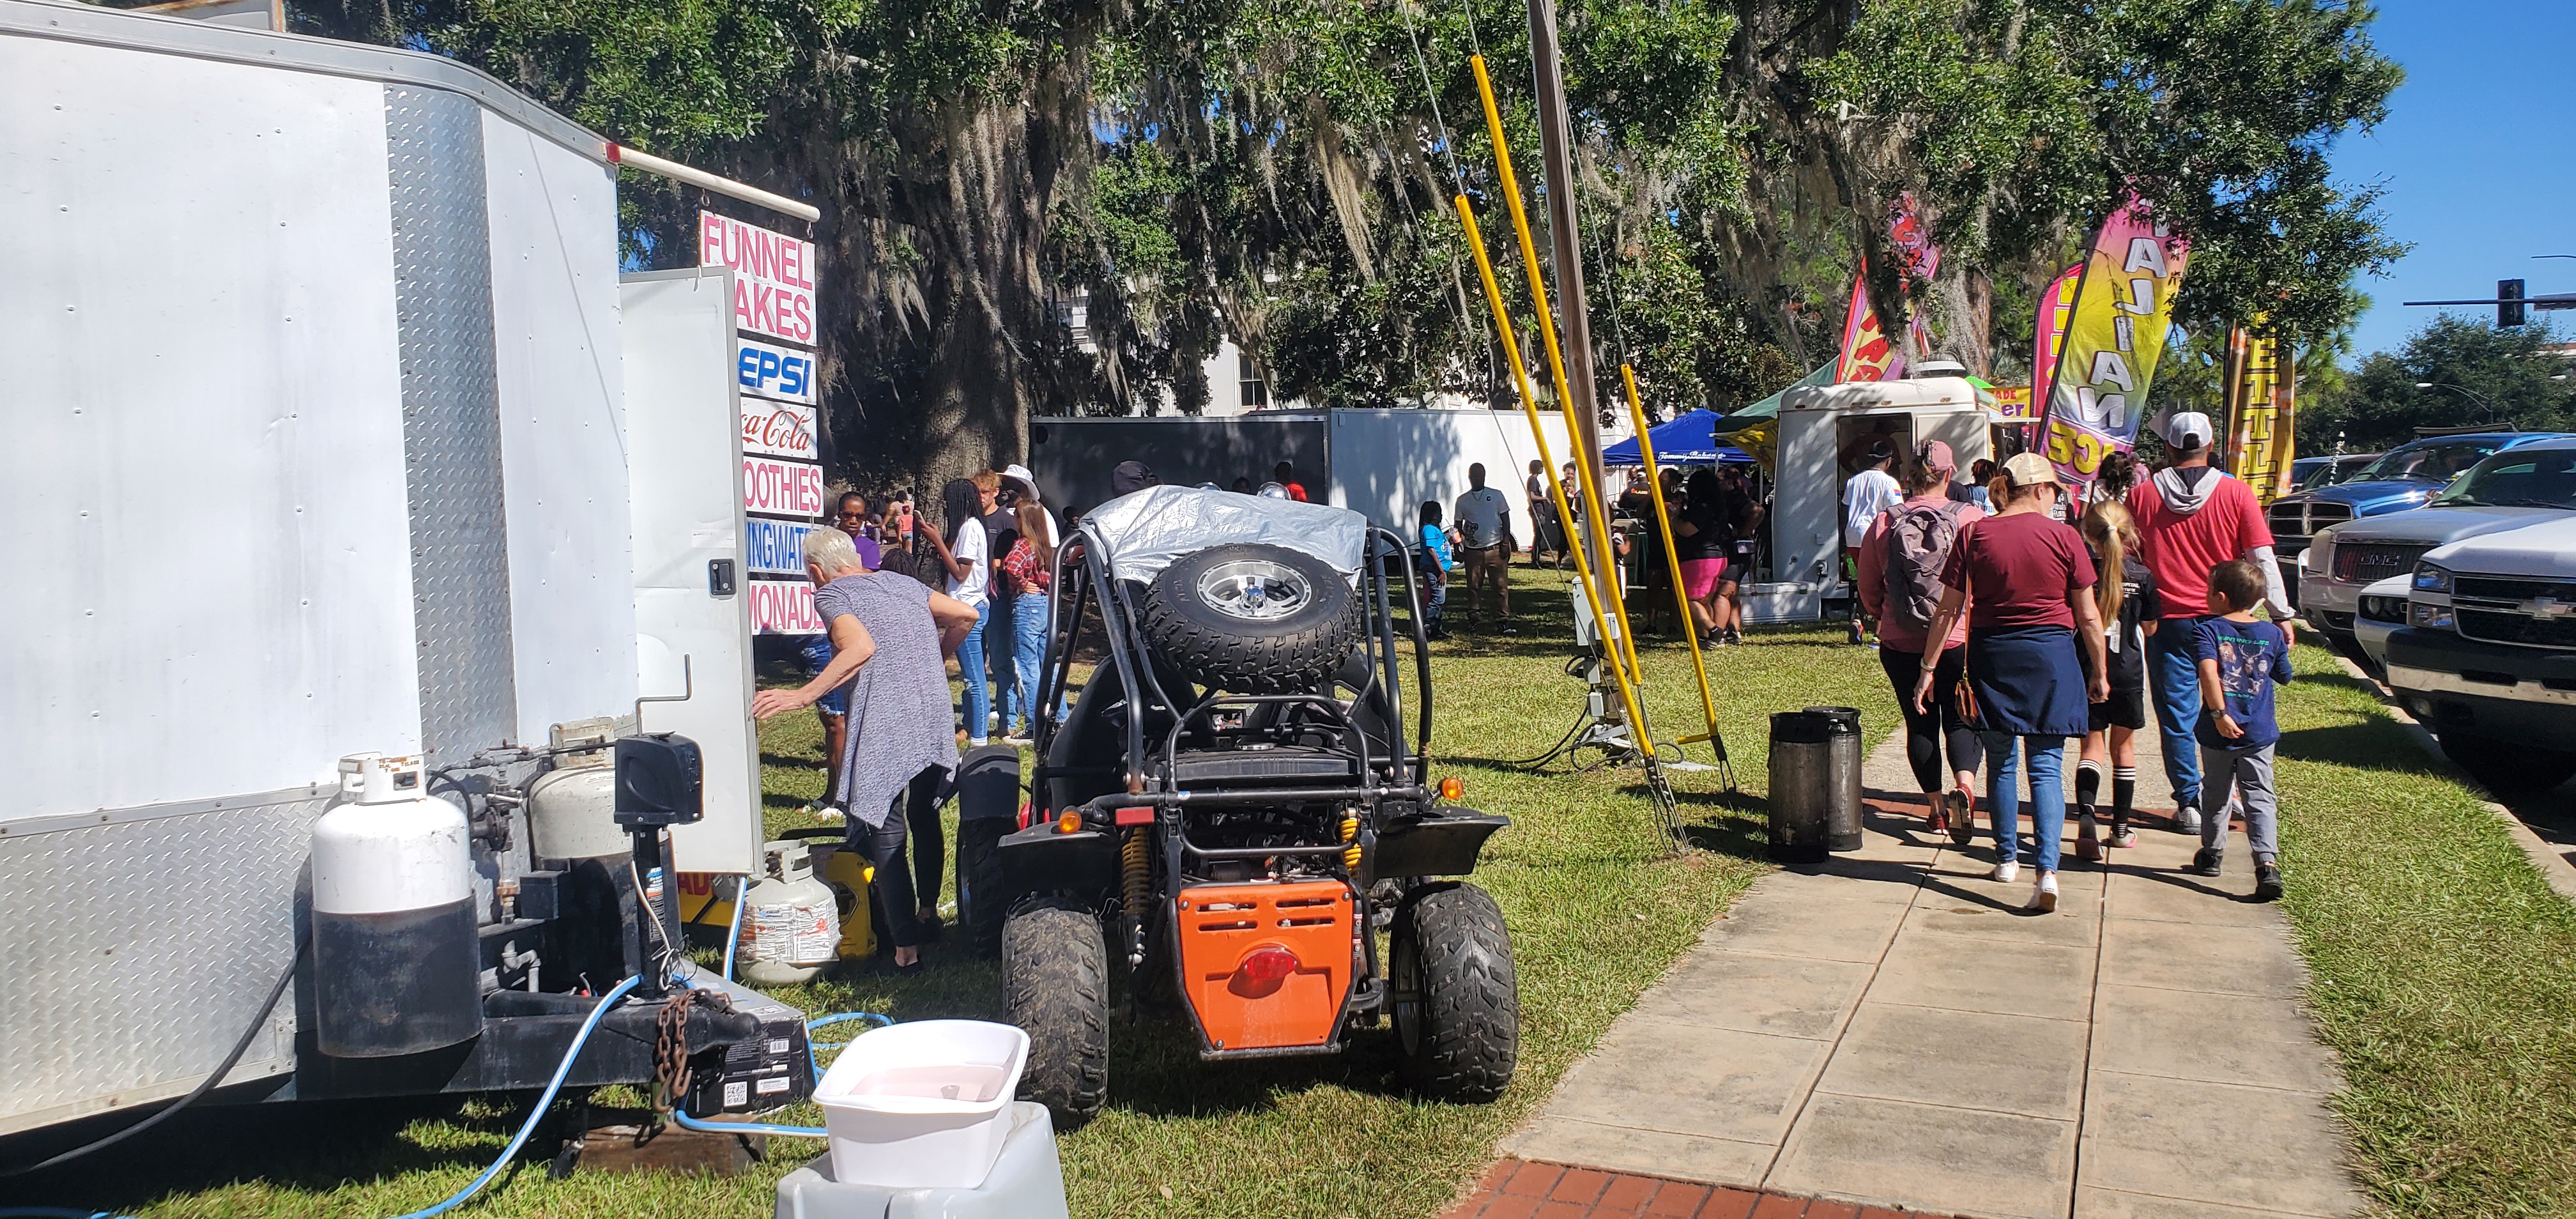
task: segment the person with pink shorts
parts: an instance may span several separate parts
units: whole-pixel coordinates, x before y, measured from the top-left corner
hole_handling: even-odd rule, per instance
[[[1683,588],[1694,627],[1704,641],[1715,642],[1722,638],[1723,615],[1719,605],[1720,587],[1734,540],[1723,527],[1721,490],[1712,470],[1703,467],[1690,474],[1673,526],[1674,543],[1680,563]]]

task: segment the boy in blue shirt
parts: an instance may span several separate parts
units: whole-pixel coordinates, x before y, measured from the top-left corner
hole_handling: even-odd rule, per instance
[[[1434,640],[1446,638],[1442,625],[1449,566],[1452,560],[1451,541],[1442,526],[1442,507],[1437,501],[1423,501],[1419,510],[1420,548],[1417,552],[1415,566],[1418,573],[1427,578],[1428,589],[1424,607],[1425,635]]]
[[[2257,619],[2250,611],[2266,595],[2264,574],[2251,562],[2236,560],[2215,565],[2208,580],[2207,608],[2212,616],[2197,622],[2193,644],[2205,711],[2196,730],[2207,791],[2224,792],[2231,781],[2241,790],[2250,848],[2255,862],[2257,901],[2277,900],[2282,892],[2277,859],[2277,800],[2274,779],[2274,747],[2280,735],[2274,712],[2276,684],[2292,679],[2287,637],[2276,623]],[[2190,869],[2195,875],[2220,876],[2230,819],[2223,811],[2204,819],[2201,846]]]

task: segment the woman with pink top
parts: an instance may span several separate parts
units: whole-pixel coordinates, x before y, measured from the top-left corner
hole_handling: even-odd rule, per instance
[[[1956,691],[1963,678],[1968,616],[1960,613],[1931,666],[1924,665],[1930,624],[1944,591],[1942,576],[1952,544],[1966,525],[1987,515],[1973,503],[1952,500],[1948,489],[1956,461],[1948,444],[1935,440],[1917,446],[1904,472],[1905,499],[1872,519],[1859,549],[1857,584],[1864,612],[1879,623],[1880,659],[1906,719],[1908,759],[1929,807],[1929,828],[1964,846],[1973,835],[1975,784],[1985,753],[1979,736],[1960,716]],[[1919,673],[1929,670],[1933,675],[1933,696],[1927,708],[1918,709],[1912,696]],[[1941,766],[1945,745],[1951,772],[1946,783]]]

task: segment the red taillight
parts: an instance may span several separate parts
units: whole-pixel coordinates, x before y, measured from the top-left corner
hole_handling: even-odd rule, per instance
[[[1299,968],[1300,961],[1290,950],[1274,945],[1265,945],[1248,954],[1238,966],[1236,973],[1247,982],[1261,986],[1272,986],[1285,979]]]
[[[1114,810],[1114,824],[1119,827],[1126,827],[1152,824],[1154,817],[1154,808],[1148,807],[1124,807]]]
[[[1024,802],[1018,812],[1018,829],[1027,830],[1033,823],[1034,807],[1032,802]]]

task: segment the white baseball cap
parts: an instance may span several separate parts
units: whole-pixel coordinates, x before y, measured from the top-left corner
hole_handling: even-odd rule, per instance
[[[2180,412],[2170,417],[2165,428],[2165,438],[2172,447],[2181,450],[2194,450],[2206,447],[2214,436],[2213,426],[2208,416],[2200,412]]]
[[[2054,484],[2060,481],[2055,468],[2046,458],[2035,452],[2024,452],[2013,456],[2004,463],[2003,471],[2016,488],[2042,484]]]
[[[1028,488],[1033,496],[1037,494],[1037,490],[1032,472],[1023,465],[1015,463],[1006,466],[1000,473],[1003,478],[1017,481]]]

